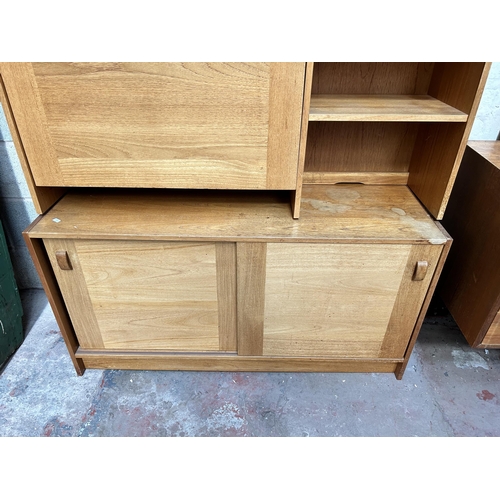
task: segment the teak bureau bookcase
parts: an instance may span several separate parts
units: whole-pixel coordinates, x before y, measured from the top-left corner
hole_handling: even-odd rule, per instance
[[[89,368],[280,371],[352,371],[393,372],[401,379],[452,241],[437,221],[443,216],[488,73],[489,63],[0,63],[0,96],[39,217],[24,234],[78,374]]]

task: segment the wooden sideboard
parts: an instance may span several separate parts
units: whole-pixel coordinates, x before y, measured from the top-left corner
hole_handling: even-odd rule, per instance
[[[445,267],[439,289],[439,293],[463,334],[471,346],[481,348],[500,348],[500,267],[497,260],[500,248],[500,141],[469,141],[443,223],[452,235],[455,241],[453,250]]]
[[[483,63],[1,63],[0,94],[39,217],[24,234],[78,373],[88,368],[301,371],[358,371],[393,372],[401,379],[452,241],[436,220],[442,218],[490,67]]]

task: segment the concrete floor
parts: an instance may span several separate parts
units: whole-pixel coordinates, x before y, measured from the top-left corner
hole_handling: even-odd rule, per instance
[[[448,312],[433,304],[422,329],[403,380],[398,382],[392,374],[261,373],[164,372],[101,370],[87,370],[83,378],[76,375],[44,293],[39,290],[29,290],[22,293],[27,336],[24,343],[0,372],[0,436],[335,436],[500,436],[500,351],[473,350],[468,346]]]

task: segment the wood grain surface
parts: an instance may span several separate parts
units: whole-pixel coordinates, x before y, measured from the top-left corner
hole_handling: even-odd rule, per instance
[[[76,352],[79,347],[79,343],[73,326],[62,296],[55,276],[53,272],[51,263],[48,257],[42,240],[38,239],[31,239],[29,235],[29,229],[36,223],[36,220],[23,232],[23,236],[44,290],[46,294],[65,343],[67,349],[76,371],[78,375],[82,375],[85,371],[85,366],[82,360],[76,357]]]
[[[68,311],[71,318],[72,324],[78,339],[79,345],[85,348],[101,348],[105,347],[88,286],[85,280],[76,247],[74,242],[69,240],[44,240],[45,249],[49,258]],[[62,251],[66,252],[69,256],[73,269],[72,271],[62,270],[59,265],[56,254]]]
[[[44,214],[57,201],[67,192],[67,188],[49,187],[43,187],[37,186],[33,177],[30,164],[27,158],[19,130],[13,114],[2,77],[2,63],[0,63],[0,100],[7,122],[9,129],[23,172],[35,209],[38,214]],[[23,115],[19,118],[23,123]]]
[[[420,124],[415,123],[367,122],[310,122],[309,129],[304,172],[408,172],[415,142]]]
[[[236,256],[236,243],[217,242],[215,245],[216,257],[217,292],[218,310],[219,336],[219,350],[236,352],[237,348],[237,282],[236,271],[237,267]]]
[[[314,62],[307,62],[306,68],[304,88],[303,109],[299,149],[299,157],[297,175],[297,182],[296,189],[291,194],[291,198],[292,214],[293,218],[298,219],[300,215],[300,203],[302,191],[303,176],[305,161],[305,157],[307,146],[308,129],[309,121],[309,113],[311,97],[311,89],[313,76]]]
[[[468,115],[430,96],[424,95],[339,95],[317,94],[312,96],[309,117],[309,121],[368,121],[425,122],[466,122]]]
[[[500,174],[498,165],[493,165],[482,155],[476,152],[473,148],[467,147],[443,221],[443,225],[453,238],[454,242],[439,285],[439,292],[445,304],[469,343],[475,347],[481,344],[500,307],[500,267],[497,262],[500,251]]]
[[[397,295],[384,339],[380,347],[379,357],[404,357],[412,334],[433,276],[444,246],[427,245],[429,246],[414,246],[409,253]],[[416,265],[420,260],[428,263],[426,275],[419,281],[413,279]]]
[[[381,94],[385,95],[396,94],[426,94],[433,71],[434,63],[402,62],[316,62],[314,70],[314,77],[312,89],[313,94]]]
[[[226,324],[222,343],[219,334],[219,300],[224,301],[228,296],[227,291],[220,291],[224,284],[218,281],[216,275],[216,249],[214,244],[204,243],[173,243],[130,241],[91,241],[45,240],[46,247],[81,346],[85,348],[148,349],[182,351],[219,351],[222,345],[225,350],[235,351],[235,331],[227,332],[230,325]],[[60,271],[53,255],[63,247],[70,256],[74,271]],[[220,315],[228,315],[232,307],[230,303]]]
[[[164,187],[180,188],[295,189],[296,183],[305,63],[5,63],[5,84],[37,186]]]
[[[412,332],[408,345],[406,349],[403,362],[399,363],[395,372],[397,380],[401,380],[403,376],[411,356],[414,347],[431,301],[434,295],[442,271],[450,250],[453,241],[450,235],[440,223],[436,221],[436,224],[446,238],[446,241],[442,248],[441,253],[425,297]]]
[[[356,185],[316,186],[308,185],[303,188],[301,219],[292,220],[288,197],[273,193],[171,192],[161,191],[130,195],[127,191],[72,193],[60,201],[30,232],[33,237],[83,239],[124,239],[202,241],[232,241],[265,242],[271,239],[294,242],[386,242],[410,244],[429,243],[442,244],[445,240],[432,219],[425,211],[406,186],[372,186]]]
[[[165,370],[234,371],[305,372],[370,372],[393,373],[401,360],[355,359],[343,359],[309,358],[305,357],[297,358],[289,357],[285,358],[273,357],[206,354],[183,354],[140,352],[129,352],[88,350],[80,349],[77,354],[85,363],[88,368],[111,369]]]
[[[383,342],[410,251],[410,245],[364,245],[290,244],[268,243],[265,292],[264,355],[356,357],[376,358]],[[404,330],[400,333],[409,339],[411,331]]]
[[[441,220],[444,214],[466,146],[467,142],[488,75],[490,63],[438,63],[429,88],[430,95],[468,114],[467,122],[462,124],[457,123],[421,124],[415,146],[414,153],[410,164],[408,185],[435,218]]]
[[[474,150],[486,159],[490,164],[500,170],[500,141],[488,140],[490,141],[469,141],[468,144],[469,148]]]
[[[263,355],[264,314],[266,289],[266,265],[267,243],[237,243],[237,287],[238,339],[238,354],[242,356]]]
[[[377,185],[399,185],[406,186],[409,174],[406,172],[305,172],[303,176],[303,184],[324,184],[331,185],[341,183],[355,183]]]
[[[500,348],[500,310],[496,315],[494,319],[484,337],[481,343],[481,346],[492,348]]]

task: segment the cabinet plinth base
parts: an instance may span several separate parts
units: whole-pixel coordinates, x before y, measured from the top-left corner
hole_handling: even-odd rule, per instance
[[[233,354],[214,355],[210,354],[185,354],[158,352],[122,352],[96,351],[79,349],[75,355],[82,360],[87,368],[108,369],[145,370],[221,371],[276,372],[368,372],[392,373],[396,371],[398,363],[402,363],[404,359],[335,359],[303,357],[286,358],[282,357],[240,356]]]

